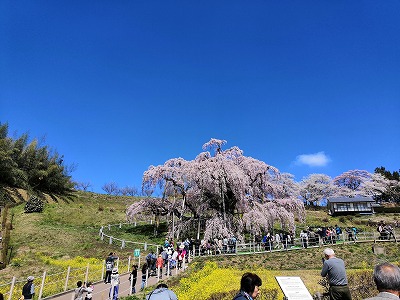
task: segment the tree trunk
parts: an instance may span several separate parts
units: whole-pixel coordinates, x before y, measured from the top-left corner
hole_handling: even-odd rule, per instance
[[[173,204],[173,208],[174,208],[172,211],[172,238],[174,238],[175,232],[175,213],[174,213],[176,198],[175,199],[175,194],[174,192],[173,202],[174,200]]]
[[[160,218],[159,214],[155,214],[154,232],[154,236],[157,236],[158,234],[159,224],[160,222]]]

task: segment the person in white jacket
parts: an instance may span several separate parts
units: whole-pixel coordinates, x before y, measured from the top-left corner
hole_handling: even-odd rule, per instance
[[[113,268],[111,276],[111,286],[109,295],[109,299],[113,300],[117,300],[118,299],[118,295],[120,280],[119,274],[117,268]]]

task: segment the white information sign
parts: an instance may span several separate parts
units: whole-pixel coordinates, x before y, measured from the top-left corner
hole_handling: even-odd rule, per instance
[[[303,282],[300,277],[289,277],[277,276],[275,277],[284,295],[287,300],[313,300],[313,298],[305,286]]]

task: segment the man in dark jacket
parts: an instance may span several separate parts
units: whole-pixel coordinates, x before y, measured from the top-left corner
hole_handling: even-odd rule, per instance
[[[105,266],[106,270],[105,274],[104,283],[110,283],[111,279],[112,270],[113,270],[115,262],[118,258],[115,254],[111,252],[108,256],[105,261]]]
[[[34,286],[33,282],[34,278],[33,276],[29,276],[27,279],[27,283],[23,286],[22,292],[22,296],[23,294],[25,300],[29,300],[33,299],[35,291],[34,290]]]
[[[259,288],[262,284],[262,282],[261,278],[257,275],[253,273],[244,273],[241,279],[240,288],[240,289],[239,293],[232,299],[235,300],[252,300],[256,298],[258,296],[259,292]]]

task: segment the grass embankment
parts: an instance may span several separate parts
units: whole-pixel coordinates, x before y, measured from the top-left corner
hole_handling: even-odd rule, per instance
[[[79,192],[67,200],[57,199],[46,204],[43,213],[24,214],[23,209],[23,204],[12,208],[11,255],[11,260],[6,269],[0,271],[1,280],[8,281],[12,276],[23,277],[30,275],[40,275],[43,271],[56,272],[63,268],[63,263],[53,263],[55,259],[62,262],[79,257],[103,259],[108,252],[116,251],[120,257],[127,257],[132,254],[132,248],[121,249],[115,245],[109,245],[107,241],[101,241],[99,237],[99,229],[101,225],[125,222],[125,208],[134,201],[134,197],[119,197]],[[191,270],[183,276],[196,278],[195,272],[201,270],[207,260],[215,261],[217,269],[230,270],[236,275],[234,290],[237,290],[237,278],[242,272],[252,270],[268,270],[269,274],[264,277],[280,275],[300,276],[311,291],[321,290],[317,283],[319,279],[319,272],[321,265],[321,248],[294,251],[253,255],[196,259],[196,265],[192,265]],[[371,244],[360,244],[341,246],[335,248],[339,256],[345,259],[348,269],[369,269],[381,260],[387,260],[393,262],[398,262],[400,254],[398,244],[384,244],[386,255],[375,256],[371,250]],[[307,224],[313,227],[338,225],[342,227],[348,227],[355,226],[361,230],[372,231],[375,227],[369,227],[368,223],[381,221],[392,222],[397,219],[398,215],[392,214],[365,216],[332,217],[322,210],[308,210],[306,223],[297,223],[297,230],[302,229]],[[144,225],[120,230],[114,236],[133,241],[146,241],[150,243],[161,243],[166,233],[164,231],[156,238],[152,237],[153,229],[151,225]],[[177,289],[185,286],[184,281],[175,285]]]
[[[76,257],[95,258],[103,259],[110,252],[117,251],[121,257],[127,257],[132,254],[132,249],[121,249],[114,245],[110,245],[105,241],[101,241],[99,237],[99,227],[106,224],[115,224],[126,220],[125,213],[126,207],[134,201],[134,197],[114,197],[89,193],[78,192],[66,201],[60,199],[46,203],[43,213],[24,213],[24,204],[19,205],[12,208],[9,216],[12,220],[10,264],[0,272],[1,280],[9,280],[12,276],[23,277],[33,274],[40,274],[44,271],[58,271],[59,267],[50,263],[45,259],[38,259],[38,257],[65,260]],[[136,235],[131,235],[132,240],[136,239]],[[140,236],[140,241],[143,241],[143,236]]]
[[[324,292],[324,286],[320,284],[321,280],[320,273],[322,266],[321,260],[323,248],[311,248],[284,252],[276,252],[259,254],[196,258],[189,271],[180,280],[176,279],[169,284],[176,290],[181,300],[192,299],[231,299],[237,291],[241,275],[246,272],[255,272],[262,278],[263,282],[260,299],[282,299],[283,296],[274,276],[296,276],[300,277],[311,294],[318,292]],[[375,255],[372,250],[373,243],[361,243],[333,246],[337,255],[345,260],[349,282],[354,299],[362,299],[374,294],[375,290],[371,275],[373,267],[378,263],[388,261],[400,265],[399,244],[382,242],[374,245],[385,247],[385,254]]]

